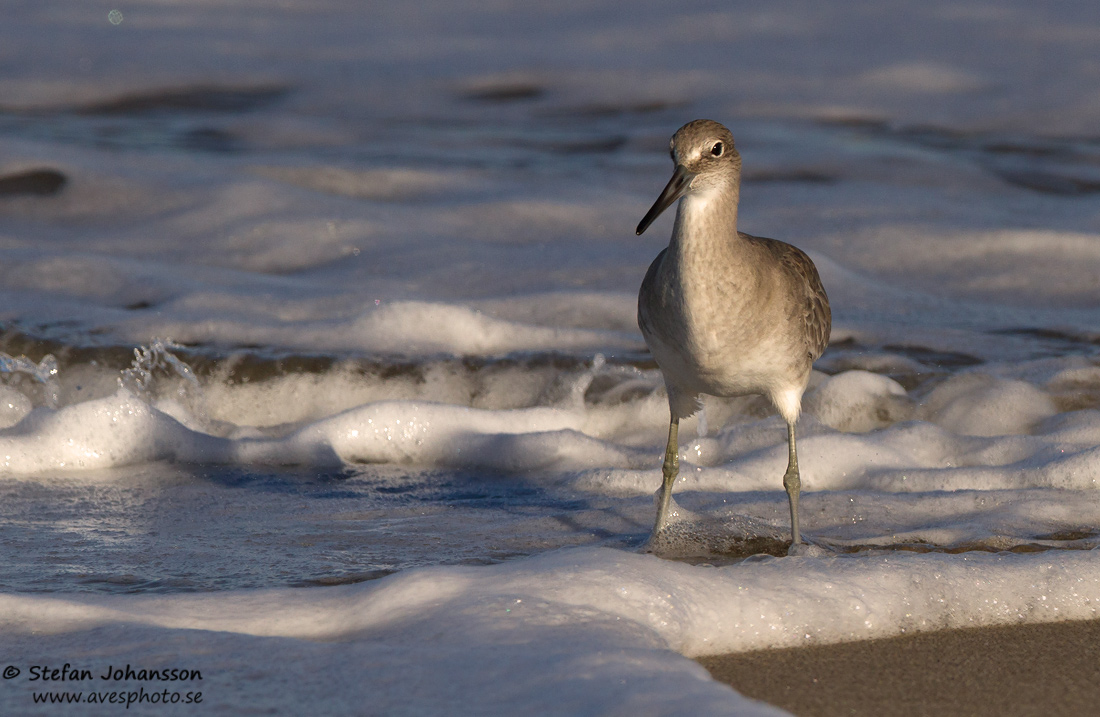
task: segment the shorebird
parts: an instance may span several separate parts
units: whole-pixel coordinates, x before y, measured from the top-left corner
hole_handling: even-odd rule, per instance
[[[635,230],[640,236],[663,211],[679,200],[670,244],[652,262],[641,285],[638,302],[638,326],[664,377],[670,408],[670,427],[663,465],[663,480],[651,542],[667,527],[672,487],[678,472],[678,427],[680,419],[693,415],[700,407],[700,394],[726,397],[750,394],[767,395],[787,424],[789,461],[783,481],[790,505],[792,546],[801,542],[797,504],[801,487],[796,450],[795,428],[813,362],[825,351],[831,332],[831,311],[816,267],[806,254],[788,243],[738,232],[737,219],[742,162],[729,129],[712,120],[695,120],[681,127],[670,140],[670,153],[675,166],[673,176]]]

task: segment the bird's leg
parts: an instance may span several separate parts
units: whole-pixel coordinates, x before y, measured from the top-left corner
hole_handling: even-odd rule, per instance
[[[795,426],[794,422],[788,422],[789,463],[783,481],[789,500],[791,517],[792,545],[801,543],[798,516],[798,501],[800,493],[800,476],[797,461],[795,431]]]
[[[669,432],[663,465],[663,483],[659,500],[655,525],[653,531],[654,539],[666,526],[673,484],[678,473],[678,417],[671,415]]]

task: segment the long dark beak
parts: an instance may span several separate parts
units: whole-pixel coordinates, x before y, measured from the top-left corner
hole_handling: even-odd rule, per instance
[[[693,176],[681,165],[677,165],[671,178],[653,205],[637,226],[636,235],[641,235],[659,215],[684,195]]]

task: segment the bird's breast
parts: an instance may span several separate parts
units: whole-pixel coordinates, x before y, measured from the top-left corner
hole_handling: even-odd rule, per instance
[[[694,251],[674,253],[671,246],[657,267],[649,273],[642,294],[649,299],[639,303],[639,320],[648,345],[662,371],[678,385],[687,390],[716,395],[736,395],[748,393],[769,393],[774,386],[792,380],[787,374],[802,373],[791,361],[792,351],[784,329],[788,323],[783,306],[776,299],[771,280],[727,252],[710,252],[694,247]]]

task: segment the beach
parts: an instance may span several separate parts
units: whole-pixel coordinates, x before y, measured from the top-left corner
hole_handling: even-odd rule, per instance
[[[719,680],[729,684],[744,695],[773,704],[801,717],[829,717],[843,715],[876,715],[884,717],[915,717],[921,715],[1019,716],[1040,715],[1067,717],[1092,715],[1100,701],[1100,621],[1092,620],[949,630],[850,643],[705,657],[698,660]]]

